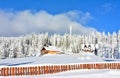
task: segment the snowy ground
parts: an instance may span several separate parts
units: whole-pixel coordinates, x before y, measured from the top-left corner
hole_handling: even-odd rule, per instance
[[[36,65],[43,65],[58,64],[73,64],[80,63],[78,64],[83,63],[91,63],[100,62],[98,63],[103,62],[120,62],[120,60],[115,60],[105,61],[104,59],[94,55],[93,53],[84,53],[80,54],[76,54],[68,55],[70,54],[51,55],[49,54],[38,57],[32,57],[20,58],[4,59],[0,59],[0,67],[7,66],[26,66],[33,65],[31,66]],[[50,74],[46,75],[34,76],[22,76],[22,78],[40,78],[38,77],[47,78],[45,77],[50,78],[120,78],[120,70],[108,70],[106,69],[102,70],[104,69],[100,70],[90,70],[84,69],[86,70],[77,70],[64,72],[53,74],[55,75]],[[21,78],[21,76],[17,76],[11,77],[11,76],[9,77],[5,77],[8,78]],[[0,77],[0,78],[4,78],[2,77]]]
[[[76,55],[68,55],[64,54],[56,55],[58,54],[54,55],[51,55],[49,54],[38,57],[33,57],[19,58],[4,59],[0,59],[0,67],[5,66],[23,66],[28,65],[26,66],[31,65],[43,65],[58,64],[69,64],[84,63],[88,63],[103,62],[107,62],[105,61],[103,61],[105,60],[97,56],[93,55],[95,54],[88,53],[84,53],[86,54],[82,54],[82,56],[78,54]],[[120,60],[115,61],[116,60],[112,61],[109,62],[120,62],[118,61]],[[107,61],[108,62],[110,61]]]
[[[17,58],[7,59],[0,59],[0,66],[15,66],[26,65],[41,64],[41,65],[44,64],[64,64],[79,63],[84,63],[88,62],[86,63],[91,62],[101,62],[104,60],[98,57],[93,55],[94,54],[85,55],[79,56],[81,55],[65,55],[67,54],[54,55],[46,54],[48,55],[44,55],[39,57],[33,57],[19,58],[15,59]]]
[[[22,66],[35,65],[39,65],[54,64],[67,64],[82,63],[87,63],[102,62],[107,62],[105,61],[101,58],[97,56],[96,56],[93,54],[89,53],[85,54],[87,53],[83,54],[82,56],[78,55],[68,55],[64,54],[58,55],[46,55],[39,57],[28,57],[24,58],[10,59],[0,59],[0,64],[1,68],[3,66]],[[82,70],[77,70],[69,71],[53,74],[44,75],[30,76],[22,76],[22,78],[120,78],[120,70],[110,70],[106,69],[102,70],[104,69],[100,70],[93,70],[95,69],[89,70],[86,69]],[[8,77],[4,77],[7,78],[21,78],[21,76],[10,76]],[[115,62],[119,62],[118,60],[116,61],[112,61]],[[2,77],[0,77],[0,78],[4,78]]]

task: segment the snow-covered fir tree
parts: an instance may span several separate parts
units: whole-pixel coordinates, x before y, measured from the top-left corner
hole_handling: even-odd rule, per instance
[[[51,46],[55,46],[59,48],[66,53],[71,54],[76,53],[80,53],[82,49],[82,45],[85,44],[93,44],[94,47],[98,46],[98,50],[97,48],[98,54],[97,52],[98,56],[100,56],[106,58],[113,58],[119,59],[120,57],[120,30],[118,33],[114,32],[111,35],[108,31],[108,34],[105,34],[105,32],[101,33],[94,33],[94,32],[90,34],[86,35],[79,35],[74,34],[70,35],[71,34],[66,34],[62,35],[58,34],[49,35],[48,33],[43,33],[39,34],[33,33],[26,35],[18,37],[0,37],[0,58],[16,58],[25,57],[36,56],[40,56],[40,52],[43,47]],[[96,45],[96,41],[97,39],[97,43]]]

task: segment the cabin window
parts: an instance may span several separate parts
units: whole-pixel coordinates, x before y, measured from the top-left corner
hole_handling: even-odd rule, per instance
[[[88,48],[91,48],[91,45],[88,45]]]

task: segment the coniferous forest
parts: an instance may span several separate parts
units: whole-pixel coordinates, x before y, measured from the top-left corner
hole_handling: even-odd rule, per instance
[[[97,55],[105,58],[120,59],[120,31],[118,32],[113,32],[111,35],[110,33],[106,34],[104,32],[102,33],[93,33],[86,35],[80,35],[72,34],[74,35],[66,34],[62,35],[58,34],[54,34],[50,35],[47,33],[43,33],[39,34],[33,33],[18,37],[0,37],[0,58],[20,58],[25,57],[38,56],[38,55],[43,47],[53,46],[57,47],[66,54],[71,54],[82,53],[82,45],[85,44],[92,44],[95,49],[97,45],[97,51],[98,51]]]

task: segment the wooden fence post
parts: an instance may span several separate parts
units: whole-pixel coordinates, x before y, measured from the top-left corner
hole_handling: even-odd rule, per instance
[[[63,71],[65,71],[65,65],[63,65]]]
[[[32,67],[32,75],[34,75],[35,74],[34,69],[34,67]]]
[[[11,74],[13,77],[14,72],[13,67],[11,67]]]
[[[76,69],[78,69],[78,65],[76,63],[75,68]]]
[[[41,73],[41,67],[39,66],[37,67],[38,71],[38,75],[42,74]]]
[[[67,70],[71,71],[70,70],[70,65],[67,65]]]
[[[114,69],[114,64],[112,62],[112,69]]]
[[[54,65],[54,73],[56,73],[56,65]]]
[[[119,67],[119,63],[116,63],[116,69],[120,68]]]
[[[65,71],[67,71],[67,65],[65,65]]]
[[[60,69],[58,68],[60,68],[58,64],[57,67],[57,73],[58,73]]]
[[[25,67],[23,67],[23,74],[21,75],[25,75],[26,71],[25,72]]]
[[[38,67],[34,66],[34,75],[37,75],[37,68]]]
[[[116,63],[114,63],[114,67],[116,70]]]
[[[63,65],[61,65],[61,72],[63,72]]]
[[[101,63],[101,69],[103,69],[103,63]]]
[[[64,71],[66,71],[66,65],[64,65]]]
[[[1,68],[1,75],[4,76],[4,68]]]
[[[30,75],[30,67],[27,67],[27,72],[28,70],[27,75]]]
[[[58,69],[58,65],[56,65],[56,72],[57,74],[59,67]]]
[[[30,68],[31,75],[33,75],[33,67]]]
[[[34,71],[35,71],[35,75],[37,75],[38,71],[37,70],[37,66],[33,67],[35,68]]]
[[[111,69],[111,63],[109,63],[108,67],[109,65],[109,69]]]
[[[63,64],[62,69],[62,71],[66,70],[64,68],[65,66]]]
[[[105,63],[101,64],[103,65],[103,69],[105,69]]]
[[[83,69],[85,69],[85,64],[83,64]]]
[[[32,75],[32,67],[29,67],[29,74]]]
[[[29,69],[28,71],[28,67],[25,67],[25,71],[26,71],[25,75],[28,75]]]
[[[66,65],[64,65],[64,71],[66,71]]]
[[[20,75],[23,75],[23,69],[24,68],[20,67]]]
[[[93,64],[90,64],[91,68],[92,70],[93,68]]]
[[[95,65],[95,69],[98,69],[98,65],[96,63]]]
[[[116,69],[116,63],[114,63],[114,69]]]
[[[113,63],[111,63],[111,69],[113,69]]]
[[[48,74],[48,66],[45,66],[45,74]]]
[[[8,76],[8,71],[6,67],[4,69],[4,76]]]
[[[56,68],[57,72],[56,70],[57,74],[59,71],[59,65],[57,65],[57,70]]]
[[[17,75],[17,67],[14,67],[14,75]]]
[[[53,74],[53,66],[54,65],[50,66],[50,73]]]
[[[120,63],[118,63],[118,68],[116,69],[120,69]]]
[[[106,69],[108,69],[108,64],[106,62],[105,65]]]
[[[112,63],[112,69],[114,69],[114,63]]]
[[[6,70],[7,69],[6,73],[7,75],[6,76],[10,75],[9,74],[9,68],[7,66]]]
[[[80,65],[78,63],[78,69],[80,69]]]
[[[20,72],[19,67],[17,67],[17,71],[18,69],[17,74],[18,76],[19,74],[19,70]]]
[[[3,71],[5,71],[4,68],[1,68],[1,74],[3,77],[5,72]]]
[[[27,67],[27,72],[28,70],[27,75],[31,74],[30,73],[30,69],[29,68],[31,67]]]
[[[89,69],[87,67],[87,64],[85,64],[85,69]]]
[[[43,66],[43,74],[45,74],[45,66]]]
[[[74,65],[70,65],[73,67],[71,67],[73,71],[74,69]]]
[[[73,70],[73,65],[70,65],[70,70]]]
[[[43,66],[41,66],[40,71],[41,69],[41,74],[43,74],[44,70],[43,71]]]
[[[72,65],[74,66],[74,71],[76,69],[76,65]]]
[[[50,66],[51,68],[50,64],[48,67],[49,71],[48,70],[49,74],[51,73],[51,69]]]
[[[111,65],[112,64],[108,63],[108,68],[111,69]]]
[[[64,71],[66,71],[66,65],[64,65]]]
[[[120,62],[118,65],[119,68],[117,69],[120,69]]]
[[[79,65],[79,69],[81,69],[81,64],[77,64]]]
[[[56,74],[58,71],[58,65],[56,65]]]
[[[91,69],[91,64],[87,64],[87,68],[90,69]]]
[[[73,70],[70,68],[72,68],[70,64],[69,66],[71,67],[68,69]]]
[[[34,66],[32,68],[32,75],[35,75]]]
[[[61,72],[63,72],[63,65],[61,65]]]
[[[6,76],[6,68],[3,68],[4,72],[4,76]]]
[[[94,69],[94,64],[91,64],[92,69]]]

